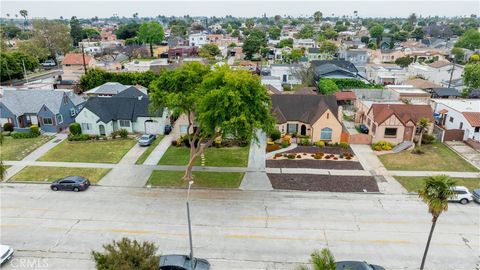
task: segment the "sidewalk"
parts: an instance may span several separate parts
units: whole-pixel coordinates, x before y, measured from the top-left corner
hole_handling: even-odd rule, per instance
[[[246,190],[274,190],[267,175],[265,171],[265,167],[266,163],[265,161],[266,157],[265,151],[267,143],[267,135],[262,131],[256,131],[256,135],[259,141],[257,142],[252,141],[250,145],[249,154],[248,167],[241,184],[239,189]]]
[[[170,145],[173,139],[173,135],[171,132],[169,135],[165,136],[150,154],[144,162],[143,164],[146,165],[157,165],[158,163],[165,153]]]

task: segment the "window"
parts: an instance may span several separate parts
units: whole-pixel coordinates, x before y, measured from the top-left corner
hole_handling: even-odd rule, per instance
[[[187,133],[188,125],[180,125],[180,133],[182,134],[186,134]]]
[[[329,113],[327,113],[326,118],[329,119]]]
[[[53,119],[51,118],[43,118],[43,124],[46,125],[53,125]]]
[[[477,133],[475,132],[480,132],[480,127],[475,127],[474,132]]]
[[[449,118],[449,122],[452,122],[453,124],[454,118],[450,116]]]
[[[459,129],[462,129],[463,127],[463,122],[460,122]]]
[[[57,114],[59,115],[56,115],[57,124],[62,124],[63,122],[63,116],[61,114]]]
[[[385,128],[384,138],[385,137],[396,137],[397,133],[397,128]]]
[[[321,130],[321,134],[320,139],[323,140],[329,140],[327,141],[331,140],[332,136],[332,129],[327,127],[328,128],[324,128]]]
[[[71,108],[70,110],[70,114],[71,116],[75,116],[76,114],[75,108]]]
[[[63,99],[64,104],[68,104],[68,98],[66,94],[64,94]]]
[[[287,124],[287,133],[292,134],[297,133],[297,131],[298,125],[296,124]]]
[[[120,127],[130,127],[130,120],[119,120]]]
[[[91,130],[92,128],[92,124],[88,123],[81,123],[81,126],[82,130]]]

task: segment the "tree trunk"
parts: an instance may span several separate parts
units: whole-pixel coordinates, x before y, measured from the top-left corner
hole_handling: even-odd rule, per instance
[[[420,147],[422,142],[423,132],[424,132],[422,127],[422,130],[421,130],[417,144],[418,147]]]
[[[426,260],[426,258],[428,251],[431,240],[435,226],[436,225],[437,217],[434,217],[432,220],[431,230],[430,231],[427,243],[425,249],[420,268],[420,270],[422,270],[424,269],[424,265]]]
[[[153,59],[153,46],[151,42],[150,44],[150,50],[151,56]]]
[[[196,159],[194,156],[194,158],[190,158],[190,160],[185,171],[184,175],[182,179],[186,181],[187,182],[188,182],[194,179],[193,178],[192,171],[194,163]]]

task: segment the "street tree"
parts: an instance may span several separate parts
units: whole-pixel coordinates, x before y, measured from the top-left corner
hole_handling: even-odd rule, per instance
[[[103,252],[93,251],[91,253],[94,259],[96,265],[96,269],[100,270],[121,269],[155,270],[159,268],[159,257],[156,253],[158,248],[151,242],[146,241],[144,242],[139,242],[136,240],[131,240],[127,238],[123,238],[119,241],[114,241],[111,244],[103,245],[104,250]]]
[[[314,27],[311,25],[306,25],[296,34],[296,38],[303,39],[310,39],[314,37],[315,33]]]
[[[448,200],[452,198],[455,194],[452,189],[455,185],[455,182],[445,175],[440,175],[436,176],[432,176],[427,179],[425,185],[422,189],[418,191],[419,197],[427,204],[429,213],[432,215],[432,223],[430,231],[424,253],[422,259],[420,270],[423,270],[431,240],[435,227],[438,218],[443,212],[448,210]]]
[[[313,16],[314,18],[315,23],[318,24],[319,24],[322,19],[323,15],[322,12],[318,11],[316,11]]]
[[[335,31],[333,27],[329,27],[323,32],[323,36],[324,35],[326,39],[332,40],[338,37],[338,33]]]
[[[153,45],[155,44],[159,44],[163,41],[164,37],[164,30],[161,24],[155,21],[150,21],[142,24],[139,29],[138,36],[139,40],[140,40],[145,43],[149,44],[151,57],[153,57]]]
[[[465,55],[465,53],[463,49],[459,47],[456,47],[452,48],[451,52],[455,59],[455,62],[463,62]]]
[[[259,77],[247,71],[237,70],[230,70],[227,66],[217,67],[211,72],[210,67],[197,63],[188,63],[175,70],[163,72],[158,79],[151,83],[150,88],[153,108],[167,107],[176,115],[184,115],[188,118],[187,137],[190,147],[189,159],[183,179],[187,181],[193,180],[192,169],[195,162],[207,147],[211,146],[215,139],[231,136],[247,141],[256,139],[254,129],[264,130],[268,134],[273,128],[274,119],[270,113],[271,107],[271,102],[265,87],[261,83]],[[195,124],[196,129],[192,129]]]
[[[469,89],[473,89],[480,88],[480,63],[476,62],[478,63],[470,63],[464,66],[464,83]]]
[[[324,248],[320,251],[316,250],[311,254],[310,263],[312,265],[312,269],[304,265],[302,265],[296,268],[296,270],[307,270],[311,269],[314,270],[335,270],[337,269],[335,259],[333,255],[329,249],[328,248]]]
[[[288,39],[284,39],[280,40],[280,41],[277,46],[278,48],[282,48],[287,47],[293,48],[293,39],[289,38]]]
[[[70,21],[70,35],[73,41],[73,46],[78,46],[79,43],[82,39],[82,27],[80,23],[80,22],[76,16],[73,16]]]
[[[43,48],[48,49],[49,55],[52,59],[56,59],[57,54],[64,54],[71,50],[72,44],[72,40],[69,31],[70,30],[68,26],[64,24],[57,21],[43,19],[33,21],[33,35],[32,40],[35,45]]]
[[[284,63],[298,63],[298,62],[303,55],[304,55],[301,49],[299,49],[295,48],[288,52],[283,52],[282,54],[282,58]]]
[[[458,40],[454,45],[455,47],[464,48],[471,50],[475,50],[480,48],[480,33],[478,30],[474,29],[470,29],[465,32]]]
[[[47,48],[36,45],[38,43],[32,40],[26,40],[28,41],[23,41],[18,43],[17,45],[18,47],[18,51],[34,57],[40,62],[45,60],[49,57],[49,52]]]

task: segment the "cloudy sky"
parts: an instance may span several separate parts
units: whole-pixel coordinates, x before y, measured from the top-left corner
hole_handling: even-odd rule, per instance
[[[83,18],[100,17],[109,17],[116,12],[119,16],[131,17],[134,12],[138,12],[140,16],[152,17],[159,15],[169,15],[182,16],[188,14],[192,16],[223,16],[228,15],[248,17],[253,16],[260,16],[265,13],[269,16],[279,15],[304,16],[309,16],[316,10],[322,11],[325,16],[332,16],[353,15],[353,11],[357,10],[360,17],[407,17],[411,12],[423,16],[469,16],[473,13],[479,15],[480,9],[480,0],[466,1],[437,1],[433,0],[415,1],[378,0],[362,1],[349,0],[325,1],[321,0],[311,1],[285,1],[254,0],[190,1],[181,0],[171,1],[154,1],[118,0],[96,1],[92,0],[82,1],[74,0],[52,1],[25,1],[21,0],[9,1],[0,0],[1,17],[6,17],[7,12],[12,17],[22,9],[27,9],[30,18],[40,17],[53,18],[77,16]]]

